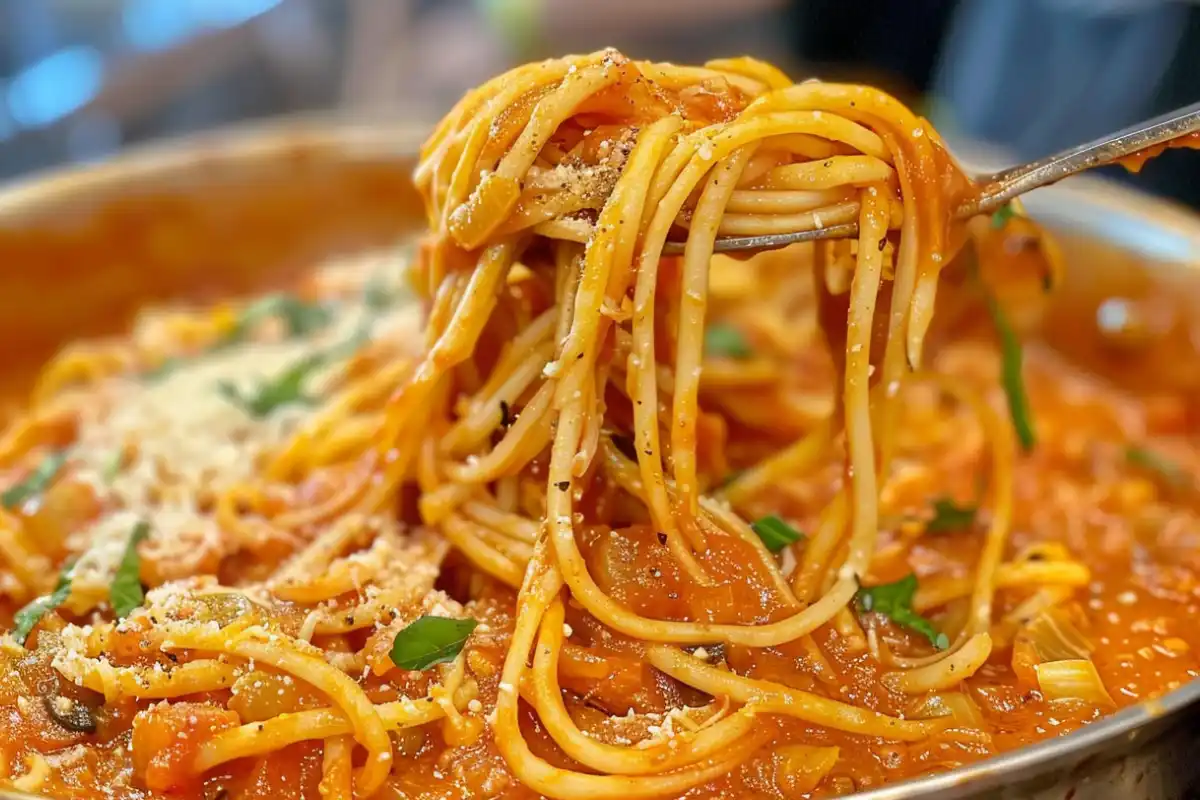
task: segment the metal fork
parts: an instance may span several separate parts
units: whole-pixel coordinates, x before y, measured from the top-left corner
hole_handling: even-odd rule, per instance
[[[988,175],[976,176],[975,181],[981,190],[956,208],[955,216],[960,219],[992,212],[1019,195],[1089,169],[1108,164],[1147,148],[1190,134],[1200,132],[1200,101],[1091,142],[1044,158]],[[853,222],[782,234],[716,238],[715,252],[737,252],[774,250],[799,242],[857,236],[858,223]],[[683,253],[684,242],[668,241],[663,249],[666,254]]]

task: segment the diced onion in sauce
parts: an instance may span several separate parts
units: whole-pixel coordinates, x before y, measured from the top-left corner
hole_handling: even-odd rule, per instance
[[[800,800],[813,792],[820,783],[836,764],[839,756],[839,747],[823,747],[804,745],[785,745],[776,749],[776,787],[786,800]]]
[[[1038,664],[1034,667],[1041,692],[1048,700],[1078,700],[1098,706],[1112,708],[1115,704],[1105,687],[1093,662],[1088,659],[1069,659]]]
[[[918,701],[913,708],[911,716],[928,719],[949,717],[953,722],[955,727],[959,726],[982,729],[987,727],[983,714],[977,703],[968,695],[962,692],[939,692],[932,693]]]

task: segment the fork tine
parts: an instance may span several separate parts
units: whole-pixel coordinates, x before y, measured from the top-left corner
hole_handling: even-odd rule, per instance
[[[796,243],[824,239],[849,238],[857,235],[858,227],[857,222],[851,222],[792,233],[734,237],[720,237],[715,240],[714,252],[749,252],[778,249]],[[685,242],[667,241],[662,252],[670,256],[684,253]]]

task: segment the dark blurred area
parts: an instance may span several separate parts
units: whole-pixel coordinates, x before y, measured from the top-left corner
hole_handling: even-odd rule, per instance
[[[613,45],[636,57],[692,62],[743,52],[776,62],[793,76],[862,81],[885,87],[930,117],[958,152],[999,154],[1006,161],[1037,157],[1200,98],[1200,4],[1183,0],[616,0],[41,0],[0,0],[0,178],[10,178],[59,163],[102,158],[134,143],[256,118],[311,112],[400,117],[428,125],[466,89],[514,62]],[[1176,151],[1124,180],[1200,207],[1200,156]]]

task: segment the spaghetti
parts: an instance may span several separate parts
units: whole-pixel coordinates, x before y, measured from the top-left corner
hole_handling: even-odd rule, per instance
[[[605,51],[518,67],[465,96],[427,140],[416,175],[431,229],[410,264],[392,254],[329,266],[289,293],[212,309],[158,312],[121,340],[76,344],[46,368],[27,413],[0,439],[0,464],[11,478],[0,520],[0,557],[13,616],[0,702],[11,723],[0,736],[9,785],[52,795],[299,797],[794,797],[851,790],[963,763],[1085,723],[1129,698],[1114,691],[1122,671],[1099,656],[1108,599],[1129,593],[1072,539],[1043,534],[1085,502],[1128,503],[1113,513],[1186,514],[1190,497],[1162,495],[1109,452],[1102,481],[1057,463],[1072,446],[1063,409],[1032,421],[1030,393],[1042,408],[1086,395],[1094,410],[1074,421],[1086,435],[1105,429],[1107,404],[1042,364],[1029,380],[1006,308],[1024,266],[1039,286],[1058,273],[1055,249],[1020,215],[957,225],[949,216],[969,187],[928,123],[876,88],[791,80],[754,59],[717,60],[701,68],[639,62]],[[859,237],[739,262],[712,253],[716,237],[794,231],[857,220]],[[1175,611],[1125,639],[1169,660],[1152,692],[1192,675],[1196,665]],[[973,328],[929,358],[935,301],[963,319],[993,319],[1001,353]],[[1122,432],[1155,433],[1143,407],[1130,402]],[[406,266],[425,324],[396,293]],[[686,240],[682,257],[663,257],[667,240]],[[961,252],[978,256],[969,271],[950,263]],[[1127,603],[1150,620],[1157,600]],[[1168,576],[1136,578],[1161,590]],[[992,399],[1003,389],[1010,420]]]

